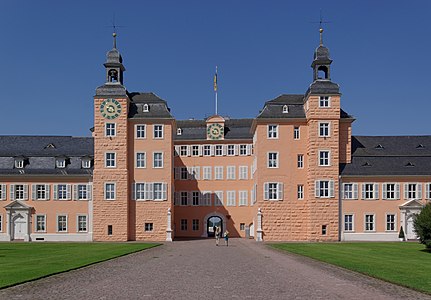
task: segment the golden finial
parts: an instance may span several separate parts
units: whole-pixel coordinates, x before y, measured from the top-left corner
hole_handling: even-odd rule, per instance
[[[319,29],[320,37],[320,45],[323,45],[323,32],[324,32],[323,28],[321,28]]]

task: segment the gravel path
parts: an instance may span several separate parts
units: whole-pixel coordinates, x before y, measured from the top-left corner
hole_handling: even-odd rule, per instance
[[[0,299],[332,299],[431,299],[431,297],[417,292],[312,260],[298,256],[281,253],[268,248],[263,244],[243,239],[231,239],[229,247],[223,245],[216,247],[213,240],[178,241],[144,251],[77,270],[53,276],[6,289],[0,290]]]

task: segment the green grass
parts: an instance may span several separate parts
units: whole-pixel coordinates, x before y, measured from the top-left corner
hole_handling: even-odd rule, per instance
[[[312,258],[358,272],[393,283],[431,294],[431,253],[424,250],[424,246],[418,243],[388,243],[293,243],[271,244],[272,247]]]
[[[139,243],[0,243],[0,288],[3,288],[36,279],[78,268],[117,257],[150,248],[159,244]]]

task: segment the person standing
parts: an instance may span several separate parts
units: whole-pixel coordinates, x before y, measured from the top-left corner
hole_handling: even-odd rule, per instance
[[[224,237],[226,246],[228,246],[229,234],[228,230],[227,229],[224,233]]]
[[[217,226],[215,230],[215,236],[216,242],[216,246],[219,246],[219,242],[221,233],[220,231],[220,227]]]

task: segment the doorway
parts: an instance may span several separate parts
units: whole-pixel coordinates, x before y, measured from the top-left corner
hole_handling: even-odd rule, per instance
[[[208,218],[207,223],[207,236],[210,237],[215,237],[215,227],[220,227],[220,231],[222,234],[223,230],[223,222],[221,217],[216,216],[212,216]]]
[[[27,223],[25,218],[21,214],[17,214],[13,219],[13,232],[12,237],[13,235],[13,240],[24,240],[27,233]]]

